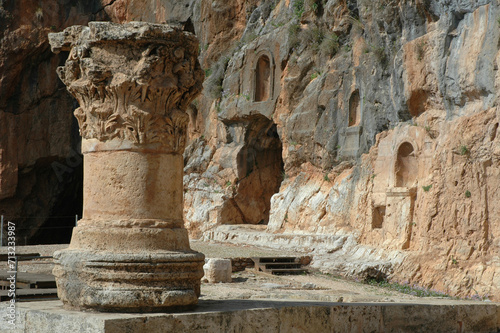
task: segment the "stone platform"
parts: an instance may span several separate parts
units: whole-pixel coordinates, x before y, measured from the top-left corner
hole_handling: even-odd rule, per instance
[[[391,303],[340,303],[270,300],[201,300],[193,311],[175,313],[133,314],[83,312],[63,310],[61,301],[53,301],[22,303],[17,304],[16,326],[10,330],[6,321],[6,302],[0,304],[0,325],[2,332],[23,333],[81,332],[90,333],[108,333],[141,332],[155,333],[166,332],[201,332],[206,333],[217,332],[264,332],[268,333],[279,332],[405,332],[498,332],[500,328],[500,305],[496,303],[460,302],[443,300],[438,303],[434,302],[415,304]]]

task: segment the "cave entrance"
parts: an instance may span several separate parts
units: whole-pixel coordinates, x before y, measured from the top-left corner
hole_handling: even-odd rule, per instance
[[[265,101],[269,99],[270,93],[270,87],[271,73],[270,60],[268,56],[263,55],[258,59],[255,71],[255,88],[254,101],[256,102]]]
[[[282,181],[282,175],[284,171],[284,165],[282,157],[282,144],[278,134],[276,124],[263,116],[259,116],[256,120],[252,121],[249,126],[245,136],[245,145],[240,151],[237,157],[238,175],[239,179],[236,194],[233,201],[241,215],[240,223],[251,224],[267,224],[269,220],[270,205],[271,197],[278,192]]]
[[[418,168],[418,164],[416,159],[413,145],[408,142],[405,142],[400,145],[398,150],[396,164],[395,168],[396,174],[396,187],[411,187],[414,185],[417,178]]]

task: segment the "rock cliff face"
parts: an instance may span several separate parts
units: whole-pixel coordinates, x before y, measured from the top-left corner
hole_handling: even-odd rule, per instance
[[[55,71],[64,59],[64,55],[56,56],[51,54],[47,36],[49,32],[59,31],[69,25],[82,24],[104,17],[102,10],[103,5],[98,1],[74,1],[64,0],[45,2],[21,1],[0,1],[0,212],[5,218],[18,224],[19,245],[31,239],[44,244],[70,238],[71,228],[59,228],[68,225],[74,225],[75,214],[81,215],[82,161],[80,157],[77,124],[70,111],[75,108],[73,98],[66,92]],[[58,229],[39,229],[40,226],[58,227]]]
[[[269,235],[346,235],[343,241],[325,245],[324,252],[333,254],[362,247],[373,258],[384,258],[384,266],[372,266],[397,281],[415,283],[461,296],[500,297],[500,193],[500,152],[498,94],[499,25],[500,9],[496,1],[386,0],[382,1],[352,0],[211,1],[113,0],[80,9],[78,19],[60,11],[56,18],[57,30],[82,20],[100,18],[115,21],[179,22],[187,30],[195,32],[201,42],[199,58],[206,75],[203,95],[190,104],[190,144],[185,151],[185,222],[193,237],[210,237],[220,225],[259,225]],[[15,20],[2,29],[6,43],[2,42],[0,116],[15,120],[2,121],[0,196],[2,210],[11,201],[20,207],[37,201],[35,193],[52,193],[43,197],[57,202],[57,195],[71,188],[71,184],[56,191],[54,184],[34,185],[30,191],[21,182],[40,184],[44,168],[36,164],[70,156],[73,103],[56,79],[55,69],[60,60],[49,55],[45,32],[53,23],[37,20],[35,8],[27,29]],[[0,15],[28,16],[20,7],[3,5]],[[23,44],[12,33],[40,34]],[[325,271],[333,268],[323,262],[316,265]],[[19,64],[19,74],[7,60]],[[36,88],[29,94],[19,94],[32,86]],[[41,83],[40,77],[51,78]]]
[[[342,252],[354,242],[367,253],[365,261],[384,257],[384,265],[374,264],[373,268],[401,282],[415,283],[461,296],[499,297],[500,271],[498,230],[500,225],[496,190],[499,172],[497,69],[500,12],[495,2],[385,1],[273,1],[241,6],[237,3],[224,7],[202,3],[203,18],[222,13],[238,27],[244,14],[246,24],[237,41],[231,43],[205,26],[198,26],[195,11],[194,26],[203,42],[202,60],[207,69],[204,97],[193,108],[196,119],[191,148],[186,155],[185,198],[186,223],[194,235],[214,235],[214,227],[220,224],[267,224],[266,232],[291,237],[298,234],[349,235],[348,239],[323,248],[327,252]],[[336,264],[317,263],[322,270],[341,269]],[[220,18],[219,27],[226,23]]]

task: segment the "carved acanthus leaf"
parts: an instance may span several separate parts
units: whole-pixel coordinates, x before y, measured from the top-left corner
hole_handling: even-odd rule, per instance
[[[190,34],[167,26],[145,23],[123,24],[118,30],[115,23],[90,23],[88,28],[68,30],[65,34],[78,33],[70,38],[66,36],[71,43],[71,51],[64,67],[58,70],[60,77],[81,105],[75,112],[81,135],[86,139],[96,139],[100,141],[115,139],[128,140],[137,145],[148,144],[161,144],[162,150],[182,153],[186,140],[186,126],[189,118],[185,112],[190,102],[200,93],[204,75],[197,60],[198,46],[196,38]],[[114,40],[115,31],[120,31]],[[125,41],[122,36],[128,36]]]

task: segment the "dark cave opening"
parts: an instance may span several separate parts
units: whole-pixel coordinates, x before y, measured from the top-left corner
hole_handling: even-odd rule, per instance
[[[245,145],[238,155],[237,160],[239,178],[236,195],[234,197],[234,202],[241,215],[241,222],[247,224],[267,224],[269,220],[269,216],[271,203],[271,197],[278,192],[282,181],[282,175],[284,171],[284,165],[282,157],[282,144],[278,134],[276,125],[270,120],[260,115],[255,121],[252,121],[248,128],[245,138]]]

